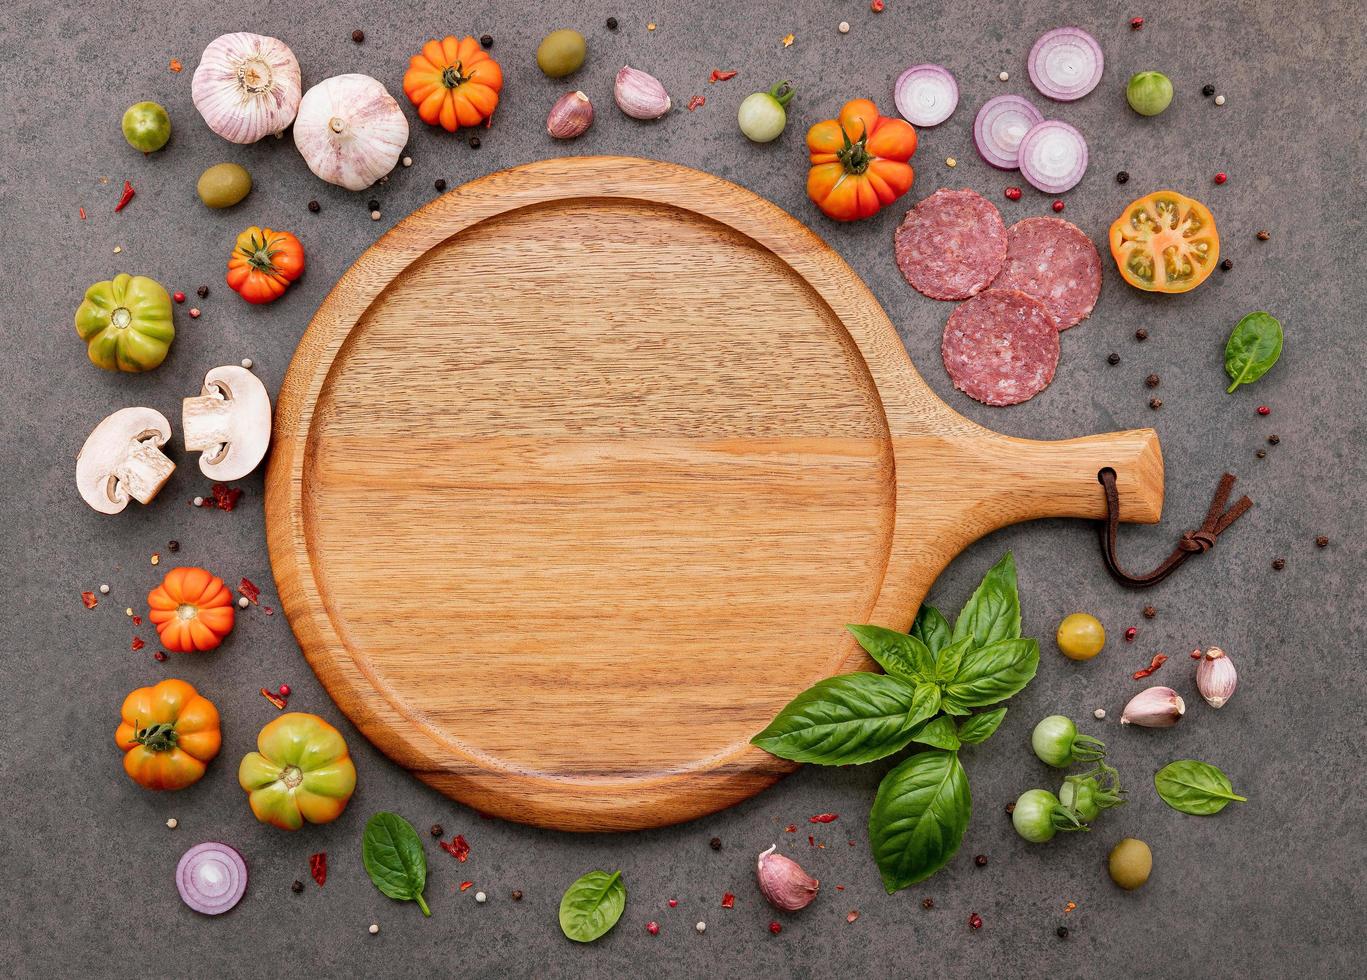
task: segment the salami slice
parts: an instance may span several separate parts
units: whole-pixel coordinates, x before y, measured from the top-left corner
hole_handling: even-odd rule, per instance
[[[1052,381],[1060,354],[1059,332],[1047,307],[1039,300],[1019,290],[991,288],[963,303],[948,318],[942,344],[942,356],[947,372],[957,388],[985,405],[1004,406],[1025,402],[1046,388]]]
[[[940,189],[918,203],[908,213],[895,233],[895,256],[901,273],[913,287],[928,297],[944,300],[961,300],[975,295],[987,287],[1001,270],[1007,249],[1006,229],[997,208],[975,191]]]
[[[1083,231],[1068,221],[1051,217],[1031,217],[1018,222],[1008,230],[1006,258],[999,275],[992,283],[993,289],[1018,289],[1041,300],[1054,317],[1059,330],[1065,330],[1075,325],[1090,314],[1099,295],[1102,279],[1101,260],[1095,245]]]

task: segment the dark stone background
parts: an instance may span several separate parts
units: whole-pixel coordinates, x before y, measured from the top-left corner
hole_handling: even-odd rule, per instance
[[[961,3],[891,0],[881,16],[862,2],[473,4],[342,2],[251,5],[92,0],[80,3],[11,3],[0,30],[5,150],[0,156],[5,434],[0,767],[6,787],[0,973],[22,976],[432,975],[1267,976],[1346,976],[1364,954],[1362,573],[1363,55],[1359,6],[1348,2]],[[102,518],[76,497],[71,460],[94,423],[120,406],[153,405],[174,420],[208,368],[250,356],[272,393],[324,292],[375,237],[448,183],[562,152],[639,154],[691,165],[729,178],[784,206],[838,249],[881,299],[930,385],[954,408],[1001,431],[1040,439],[1152,424],[1161,432],[1168,475],[1164,525],[1125,530],[1125,560],[1146,567],[1202,515],[1220,471],[1229,468],[1258,505],[1215,550],[1148,594],[1125,593],[1104,575],[1089,525],[1057,520],[1003,530],[970,549],[941,577],[931,599],[955,609],[990,563],[1009,547],[1020,562],[1026,631],[1045,640],[1042,668],[993,741],[965,754],[977,807],[961,853],[943,873],[893,898],[883,893],[867,850],[864,817],[883,767],[803,771],[746,804],[686,826],[630,835],[572,836],[486,820],[426,789],[379,755],[336,711],[303,661],[284,617],[250,609],[220,653],[155,663],[124,615],[177,560],[255,580],[275,603],[263,532],[261,473],[231,515],[186,506],[207,485],[188,456],[155,505]],[[889,244],[902,204],[852,228],[826,222],[804,198],[803,132],[850,97],[871,93],[890,112],[892,80],[904,66],[939,61],[957,74],[963,102],[949,123],[923,132],[911,202],[940,186],[973,186],[999,204],[1007,220],[1048,212],[1049,197],[1001,198],[1018,176],[990,170],[973,151],[970,121],[986,97],[1021,92],[1089,137],[1092,165],[1064,213],[1099,241],[1127,200],[1167,186],[1212,204],[1232,268],[1183,298],[1146,296],[1120,283],[1109,260],[1096,313],[1066,336],[1056,383],[1024,407],[988,410],[952,390],[937,357],[947,305],[919,297],[897,275]],[[310,84],[337,72],[367,71],[399,95],[407,56],[432,34],[492,32],[508,81],[495,123],[478,150],[412,119],[412,166],[370,193],[351,194],[314,179],[287,139],[236,148],[210,133],[189,101],[199,51],[218,33],[246,28],[288,40]],[[341,821],[290,836],[254,822],[234,777],[236,763],[274,711],[255,691],[284,681],[296,690],[290,707],[321,712],[346,732],[361,773],[359,791]],[[216,700],[226,721],[225,747],[203,783],[173,796],[141,792],[123,776],[111,737],[125,692],[167,676],[184,676]],[[1040,715],[1065,712],[1108,742],[1133,796],[1088,834],[1031,847],[1015,837],[1001,808],[1026,788],[1059,782],[1028,751],[1027,732]],[[104,374],[88,364],[70,321],[85,285],[123,270],[190,293],[168,361],[150,376]],[[360,829],[378,808],[467,835],[473,856],[461,866],[429,844],[431,920],[376,893],[359,864]],[[234,235],[249,223],[296,229],[308,249],[308,275],[277,304],[251,309],[223,285],[222,268]],[[1102,86],[1078,103],[1053,106],[1031,90],[1023,57],[1041,31],[1074,22],[1094,32],[1108,58]],[[252,869],[248,896],[229,916],[204,920],[179,903],[171,876],[183,849],[215,837],[240,847]],[[583,870],[622,867],[631,893],[621,926],[592,948],[566,942],[554,919],[560,891]],[[1180,815],[1158,801],[1149,777],[1161,763],[1192,755],[1220,764],[1251,801],[1208,820]],[[777,839],[824,882],[820,899],[773,937],[753,879],[753,855]],[[1282,362],[1259,384],[1227,397],[1220,359],[1228,329],[1252,309],[1272,310],[1289,336]],[[1174,656],[1157,678],[1188,695],[1189,716],[1171,732],[1121,731],[1116,722],[1138,668],[1158,649]],[[744,95],[786,76],[799,89],[783,139],[761,148],[738,136],[734,109]],[[612,74],[626,60],[659,75],[677,106],[660,124],[631,122],[611,105]],[[1220,644],[1241,669],[1240,693],[1218,714],[1195,698],[1189,649]],[[193,194],[200,170],[224,159],[247,164],[257,183],[249,200],[228,213],[208,212]],[[1049,634],[1064,613],[1095,612],[1114,637],[1098,661],[1076,666],[1056,654]],[[144,97],[166,104],[176,127],[169,147],[144,159],[120,138],[121,110]],[[543,79],[532,58],[541,35],[570,24],[589,37],[589,62],[568,82]],[[1157,862],[1150,884],[1132,895],[1113,888],[1103,868],[1109,846],[1126,834],[1149,840]],[[590,92],[599,113],[591,132],[567,147],[545,137],[545,109],[570,85]],[[1167,71],[1178,92],[1167,114],[1143,120],[1124,106],[1124,79],[1148,67]],[[332,873],[323,890],[308,882],[307,855],[327,850]],[[811,850],[805,817],[825,810],[840,815]],[[1150,411],[1143,377],[1161,373],[1162,411]],[[79,595],[104,581],[113,591],[88,613]],[[125,177],[138,189],[125,213],[110,214]],[[199,321],[186,315],[200,282],[211,286]],[[487,906],[455,890],[463,878],[490,892]],[[738,79],[708,86],[712,67],[740,69]],[[1229,97],[1222,109],[1199,96],[1208,81]],[[382,201],[382,221],[367,217],[368,197]]]

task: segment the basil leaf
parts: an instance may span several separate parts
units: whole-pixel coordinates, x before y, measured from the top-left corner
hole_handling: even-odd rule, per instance
[[[955,640],[970,636],[974,646],[983,647],[1000,640],[1018,638],[1021,634],[1021,622],[1016,571],[1013,556],[1009,551],[986,574],[975,592],[965,605],[955,624],[952,635]]]
[[[1000,726],[1008,709],[1003,706],[989,711],[972,715],[958,727],[957,736],[962,743],[969,744],[979,744],[991,737]]]
[[[1194,815],[1212,815],[1222,810],[1230,801],[1247,802],[1245,797],[1235,794],[1229,778],[1217,767],[1197,760],[1179,760],[1166,765],[1155,774],[1154,781],[1156,790],[1165,803],[1178,811]]]
[[[1039,661],[1038,642],[1033,639],[1018,638],[1004,640],[968,651],[964,656],[956,676],[944,686],[944,700],[960,708],[979,707],[993,705],[1010,697],[1022,690],[1036,674]]]
[[[934,676],[937,681],[946,682],[953,680],[958,673],[964,656],[972,648],[972,637],[964,637],[950,644],[941,650],[937,662]]]
[[[866,652],[890,675],[915,683],[931,680],[934,676],[935,664],[932,654],[921,640],[903,633],[873,625],[850,625],[846,628],[852,633]]]
[[[1234,328],[1227,342],[1224,357],[1225,372],[1233,380],[1226,393],[1232,393],[1242,384],[1251,383],[1261,378],[1278,361],[1283,345],[1283,330],[1278,320],[1266,312],[1258,311],[1245,315]]]
[[[923,603],[909,634],[924,643],[933,656],[937,656],[944,647],[951,641],[952,633],[949,622],[936,607]]]
[[[560,927],[568,939],[583,943],[592,942],[610,931],[617,923],[625,908],[627,894],[620,870],[610,873],[600,870],[594,870],[587,873],[571,884],[562,897],[559,909]]]
[[[869,817],[870,843],[886,890],[890,894],[931,876],[950,860],[961,844],[971,814],[971,798],[966,774],[955,753],[950,751],[928,751],[911,756],[888,773],[880,784]]]
[[[890,676],[861,672],[830,677],[817,683],[791,701],[765,729],[754,737],[752,743],[779,757],[793,761],[831,765],[871,762],[896,752],[910,742],[911,734],[908,718],[913,708],[915,689]]]
[[[925,682],[915,686],[912,707],[907,719],[905,727],[909,729],[931,718],[938,712],[942,695],[938,685],[931,682]]]
[[[912,741],[938,748],[952,751],[960,747],[960,739],[956,733],[955,724],[951,718],[942,715],[918,727]]]
[[[364,831],[362,845],[363,864],[373,883],[384,894],[393,899],[417,902],[424,915],[429,917],[430,911],[422,895],[425,885],[427,866],[421,841],[413,827],[402,817],[394,813],[381,811],[375,814],[368,821]]]

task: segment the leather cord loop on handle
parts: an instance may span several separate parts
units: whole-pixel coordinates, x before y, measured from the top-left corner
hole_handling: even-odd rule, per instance
[[[1131,589],[1147,588],[1161,582],[1193,555],[1203,553],[1213,548],[1219,535],[1227,529],[1252,506],[1252,501],[1245,495],[1226,508],[1236,477],[1228,473],[1223,474],[1204,521],[1198,530],[1185,532],[1170,555],[1148,574],[1138,576],[1130,574],[1120,566],[1116,553],[1120,507],[1116,473],[1109,467],[1099,471],[1098,478],[1104,489],[1106,500],[1106,516],[1100,527],[1101,550],[1107,570],[1117,582]]]

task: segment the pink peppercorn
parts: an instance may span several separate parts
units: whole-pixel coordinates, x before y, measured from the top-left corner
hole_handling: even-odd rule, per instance
[[[186,298],[185,293],[181,291],[177,291],[173,294],[173,298],[176,303],[183,303]]]
[[[197,308],[192,308],[188,311],[191,318],[195,319],[199,318],[200,314],[200,310]]]
[[[658,935],[660,928],[657,922],[652,920],[646,924],[646,931],[652,935]]]
[[[287,684],[281,684],[279,687],[279,693],[281,696],[288,697],[291,693],[291,687]]]
[[[668,905],[672,908],[677,907],[678,903],[678,899],[672,899],[672,898],[668,900]]]
[[[163,662],[168,659],[168,655],[163,651],[159,650],[154,653],[154,659],[159,662]]]
[[[972,929],[977,930],[981,928],[984,922],[978,913],[974,912],[969,917],[968,923]]]
[[[1127,642],[1131,642],[1137,637],[1137,628],[1132,626],[1125,630],[1124,637]]]
[[[1223,172],[1217,172],[1214,177],[1214,184],[1221,185],[1227,182],[1227,174]]]
[[[772,934],[776,935],[780,934],[782,930],[782,925],[776,920],[769,923],[769,930]]]
[[[1057,213],[1063,211],[1065,207],[1063,200],[1055,200],[1052,205],[1052,210]]]
[[[1017,201],[1021,199],[1022,193],[1019,187],[1011,186],[1006,188],[1004,192],[1005,196],[1008,200]]]
[[[1266,405],[1260,405],[1256,410],[1258,414],[1262,416],[1266,416],[1270,414],[1270,407]]]

